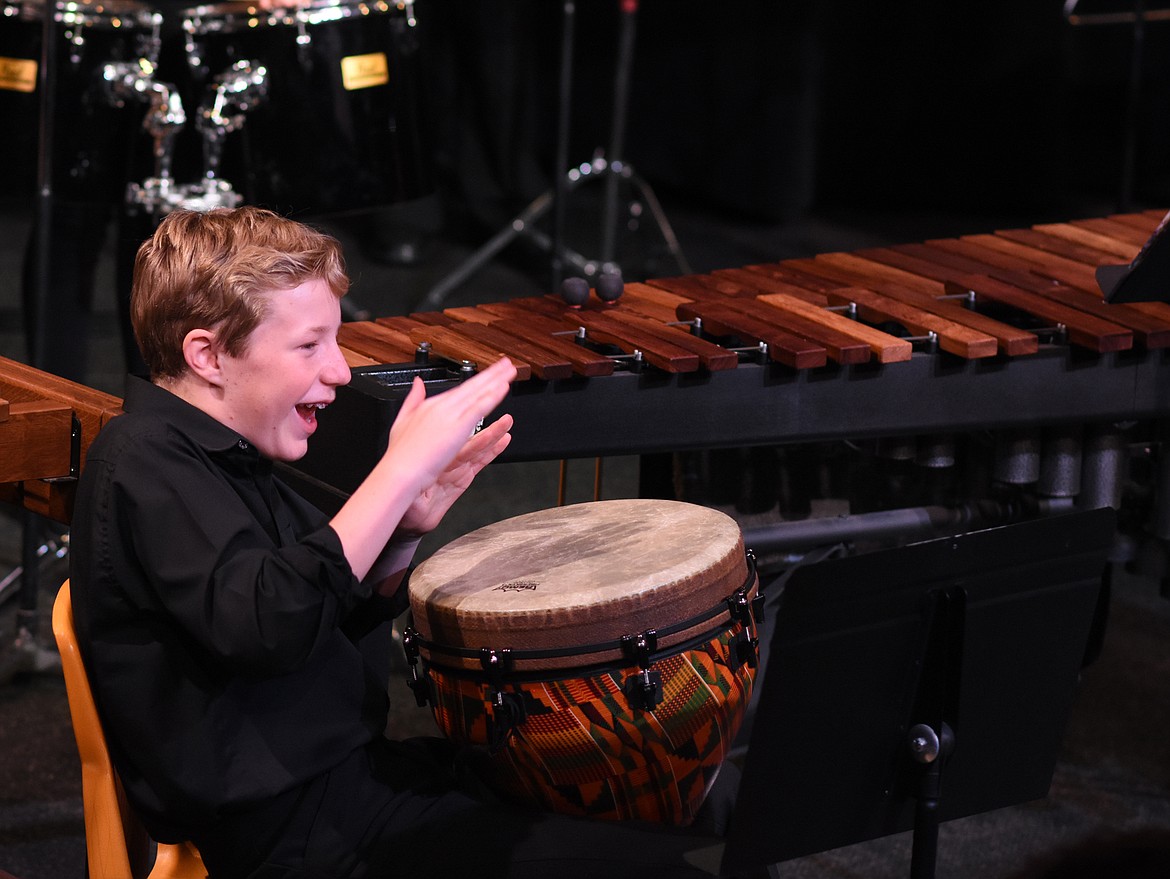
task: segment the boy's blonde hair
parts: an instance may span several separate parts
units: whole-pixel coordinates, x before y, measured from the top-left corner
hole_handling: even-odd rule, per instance
[[[166,216],[136,254],[131,299],[131,321],[141,353],[153,379],[175,378],[187,371],[182,346],[187,333],[198,328],[213,330],[226,352],[235,357],[244,353],[251,333],[265,317],[273,291],[291,290],[310,280],[323,280],[339,299],[350,287],[340,244],[335,238],[264,209],[247,206],[201,212],[178,210]]]

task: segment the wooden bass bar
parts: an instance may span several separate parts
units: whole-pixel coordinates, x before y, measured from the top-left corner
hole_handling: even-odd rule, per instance
[[[121,399],[0,356],[0,500],[19,505],[59,522],[70,523],[72,516],[74,486],[90,443],[102,426],[121,412]]]
[[[363,478],[385,447],[388,428],[414,374],[439,391],[478,366],[507,355],[520,374],[502,408],[516,417],[508,460],[535,460],[1062,424],[1146,419],[1170,412],[1170,383],[1163,378],[1170,338],[1170,305],[1162,303],[1106,304],[1093,274],[1097,266],[1131,261],[1164,215],[1148,211],[810,257],[627,284],[620,299],[574,307],[553,295],[343,324],[340,339],[355,376],[322,417],[309,454],[298,467],[309,478],[347,494]]]

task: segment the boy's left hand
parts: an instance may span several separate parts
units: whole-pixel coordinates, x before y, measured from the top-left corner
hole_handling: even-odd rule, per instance
[[[512,416],[506,414],[471,436],[444,471],[440,473],[433,483],[421,491],[401,519],[395,534],[395,539],[408,539],[424,535],[435,529],[445,514],[471,484],[478,473],[505,450],[511,439]]]

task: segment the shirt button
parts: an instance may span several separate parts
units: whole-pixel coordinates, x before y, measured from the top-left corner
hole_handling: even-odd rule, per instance
[[[248,450],[249,446],[248,442],[241,438],[238,442],[238,448],[242,450]]]

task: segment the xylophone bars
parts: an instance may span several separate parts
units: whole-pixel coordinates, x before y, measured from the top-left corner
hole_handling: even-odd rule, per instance
[[[895,324],[948,353],[965,359],[1036,354],[1046,327],[1072,345],[1097,353],[1170,346],[1170,304],[1106,305],[1093,275],[1097,265],[1130,261],[1161,218],[1157,212],[1147,212],[860,251],[628,284],[621,300],[613,307],[594,301],[578,310],[551,296],[378,319],[343,327],[341,340],[354,366],[413,361],[420,342],[448,360],[482,362],[507,354],[517,365],[521,382],[531,377],[547,380],[610,374],[615,362],[571,342],[571,331],[583,327],[584,337],[600,346],[611,346],[668,373],[735,368],[739,359],[714,341],[734,336],[742,346],[766,343],[768,360],[796,369],[873,362],[887,364],[910,360],[913,343],[880,327]],[[676,322],[701,320],[704,336],[698,338]]]
[[[72,515],[73,489],[88,447],[102,426],[121,411],[121,399],[0,356],[0,500],[19,505],[59,522],[68,523]]]

